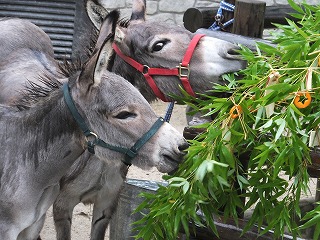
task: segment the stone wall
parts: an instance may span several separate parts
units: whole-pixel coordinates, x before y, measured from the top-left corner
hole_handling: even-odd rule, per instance
[[[147,0],[147,19],[154,19],[158,21],[168,22],[177,24],[183,26],[183,15],[186,10],[191,7],[199,8],[208,7],[219,7],[220,0],[165,0]],[[126,17],[130,17],[131,11],[132,0],[116,0],[118,1],[110,0],[100,0],[103,4],[108,10],[115,9],[120,9],[122,16]],[[267,6],[278,5],[283,4],[287,4],[287,0],[260,0],[266,2]],[[307,3],[314,5],[319,4],[319,0],[306,0]],[[301,0],[296,0],[296,2],[301,2]]]

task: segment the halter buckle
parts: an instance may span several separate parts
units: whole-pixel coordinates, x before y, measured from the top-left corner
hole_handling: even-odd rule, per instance
[[[179,63],[179,66],[177,66],[178,70],[178,76],[180,79],[184,77],[187,78],[189,78],[190,73],[190,69],[189,64],[186,66],[182,66],[182,63]]]

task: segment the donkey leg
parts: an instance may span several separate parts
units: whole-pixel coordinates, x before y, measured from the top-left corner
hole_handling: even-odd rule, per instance
[[[92,224],[91,231],[91,240],[103,240],[105,236],[106,229],[108,226],[113,213],[114,213],[116,206],[119,193],[117,193],[111,196],[107,193],[104,197],[102,193],[101,195],[102,198],[96,199],[98,200],[94,203],[93,214]]]
[[[17,239],[20,240],[37,240],[41,239],[39,235],[40,235],[41,230],[43,227],[45,220],[46,214],[44,214],[38,221],[34,223],[29,227],[23,230],[19,235]]]
[[[72,165],[68,172],[60,181],[60,192],[53,205],[53,216],[56,232],[57,240],[71,240],[71,234],[72,216],[74,208],[77,204],[81,202],[81,196],[91,188],[90,180],[95,177],[88,174],[92,172],[91,166],[96,162],[101,162],[96,161],[91,164],[90,159],[89,161],[90,153],[85,153]],[[88,178],[89,175],[92,178]],[[96,183],[95,181],[92,182]]]
[[[59,195],[59,197],[55,202],[53,205],[53,216],[56,233],[57,240],[71,240],[71,233],[72,215],[74,207],[80,202],[74,199],[61,197]]]
[[[103,187],[98,193],[94,203],[92,224],[91,231],[91,240],[103,240],[105,236],[106,228],[107,228],[113,213],[114,213],[117,205],[117,201],[120,194],[120,190],[122,189],[123,184],[126,173],[127,170],[121,171],[120,169],[120,173],[117,169],[112,169],[112,166],[110,171],[108,171],[105,183]]]

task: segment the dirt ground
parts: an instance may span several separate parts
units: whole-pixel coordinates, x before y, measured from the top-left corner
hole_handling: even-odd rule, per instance
[[[90,229],[92,213],[92,206],[88,205],[78,204],[74,210],[72,228],[72,239],[77,240],[89,240],[90,233]],[[144,171],[131,165],[127,178],[138,179],[160,181],[162,180],[162,173],[158,172],[155,168],[149,171]],[[176,129],[182,133],[185,126],[186,126],[185,107],[180,105],[175,105],[171,120],[170,122]],[[41,236],[43,240],[56,240],[51,207],[47,214],[46,222],[42,231]],[[153,108],[159,116],[164,116],[168,104],[159,101],[152,104]],[[107,232],[105,240],[109,239],[109,235]]]

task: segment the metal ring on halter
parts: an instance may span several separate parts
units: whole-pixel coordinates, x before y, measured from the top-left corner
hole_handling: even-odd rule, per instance
[[[224,23],[222,23],[222,21],[224,17],[222,12],[223,10],[227,11],[234,12],[235,8],[235,5],[228,3],[222,0],[220,3],[220,7],[218,9],[217,13],[215,17],[215,21],[214,22],[208,29],[213,30],[219,30],[223,29],[228,26],[232,24],[234,21],[234,19],[232,19]]]
[[[142,73],[145,74],[147,74],[150,68],[148,65],[143,65]]]
[[[224,18],[224,16],[220,14],[217,14],[215,17],[215,21],[217,22],[221,22]]]
[[[88,137],[89,138],[90,137],[94,137],[94,141],[98,140],[99,138],[97,134],[93,132],[90,131],[88,135],[84,137],[86,138],[85,139],[88,143],[89,141]]]

